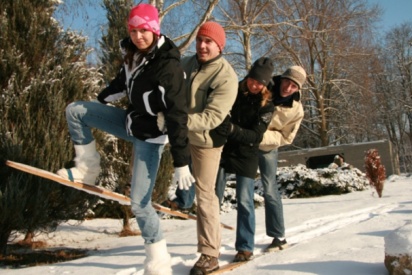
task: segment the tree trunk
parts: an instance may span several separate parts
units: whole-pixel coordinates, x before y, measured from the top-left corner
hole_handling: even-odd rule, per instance
[[[6,256],[7,254],[7,245],[9,237],[11,233],[11,230],[0,230],[0,256]]]
[[[32,245],[34,235],[32,231],[28,231],[25,236],[25,237],[22,241],[21,243],[25,245],[30,246]]]

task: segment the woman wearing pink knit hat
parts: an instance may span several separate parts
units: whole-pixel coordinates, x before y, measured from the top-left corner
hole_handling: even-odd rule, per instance
[[[187,123],[188,119],[186,94],[183,69],[180,64],[180,53],[171,40],[160,33],[158,11],[154,6],[147,4],[139,4],[131,9],[127,24],[130,35],[119,43],[124,55],[124,63],[118,74],[98,96],[98,102],[88,102],[80,101],[69,104],[66,109],[66,116],[76,155],[75,166],[69,169],[60,169],[57,173],[64,178],[93,185],[100,172],[100,157],[97,151],[91,128],[96,128],[133,143],[133,173],[131,181],[131,206],[144,239],[146,256],[144,263],[144,275],[160,274],[165,275],[172,275],[170,255],[167,250],[166,242],[163,237],[158,215],[152,205],[151,198],[163,149],[166,143],[170,142],[175,170],[173,182],[178,182],[180,188],[189,188],[194,181],[189,169],[189,151]],[[129,104],[126,110],[106,105],[125,96],[129,99]],[[160,130],[157,125],[158,113],[163,113],[167,131]]]

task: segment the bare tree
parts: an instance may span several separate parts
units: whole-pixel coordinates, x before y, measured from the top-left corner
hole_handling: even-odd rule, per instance
[[[272,26],[272,22],[267,12],[271,5],[271,0],[255,1],[247,1],[236,0],[232,1],[225,1],[220,3],[216,14],[220,19],[225,28],[229,42],[226,48],[226,56],[240,76],[244,75],[250,68],[254,60],[262,56],[268,56],[272,46],[266,30]]]
[[[201,25],[212,18],[212,14],[220,1],[216,0],[207,1],[207,0],[190,1],[186,0],[177,1],[166,7],[165,8],[163,0],[157,1],[150,1],[160,10],[160,14],[162,17],[162,33],[167,35],[177,44],[179,49],[182,54],[186,53],[194,40],[197,32]]]
[[[412,171],[412,157],[411,153],[412,143],[412,44],[412,23],[405,23],[388,31],[386,35],[380,54],[381,73],[374,75],[375,83],[375,93],[378,98],[379,104],[380,119],[379,122],[382,123],[382,128],[394,146],[396,152],[400,158],[401,171]]]
[[[302,65],[308,73],[307,85],[304,94],[306,118],[302,125],[305,132],[306,139],[314,143],[302,144],[306,147],[316,147],[348,141],[352,120],[344,121],[347,118],[364,116],[356,107],[366,88],[364,84],[368,76],[367,60],[374,54],[370,47],[372,23],[378,14],[378,8],[369,8],[364,0],[350,0],[346,1],[332,0],[282,0],[273,2],[274,11],[273,18],[274,23],[282,23],[272,30],[272,36],[275,42],[273,56],[284,64],[286,59],[290,64]],[[313,138],[307,138],[308,134]]]

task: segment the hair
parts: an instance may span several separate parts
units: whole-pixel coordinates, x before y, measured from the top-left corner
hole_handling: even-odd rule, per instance
[[[137,52],[139,54],[137,62],[137,64],[139,64],[143,58],[149,54],[158,42],[159,38],[157,35],[153,34],[154,39],[152,43],[147,49],[143,50],[139,50],[136,46],[132,41],[130,38],[130,43],[127,43],[126,50],[126,54],[124,57],[124,63],[128,65],[129,69],[132,69],[133,66],[134,56]]]
[[[261,107],[265,106],[267,103],[267,102],[271,100],[272,96],[272,95],[269,89],[265,86],[264,86],[260,92],[260,93],[262,96]],[[245,79],[241,81],[240,86],[245,95],[249,92],[249,90],[247,86],[247,78],[245,78]]]

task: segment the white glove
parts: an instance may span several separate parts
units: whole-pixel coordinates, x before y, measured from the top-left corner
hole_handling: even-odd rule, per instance
[[[159,112],[157,115],[157,125],[159,130],[163,133],[166,131],[165,118],[163,112]]]
[[[176,183],[177,181],[179,189],[184,190],[182,189],[188,190],[195,181],[194,177],[191,175],[188,164],[187,166],[179,167],[175,168],[175,170],[172,183]]]

